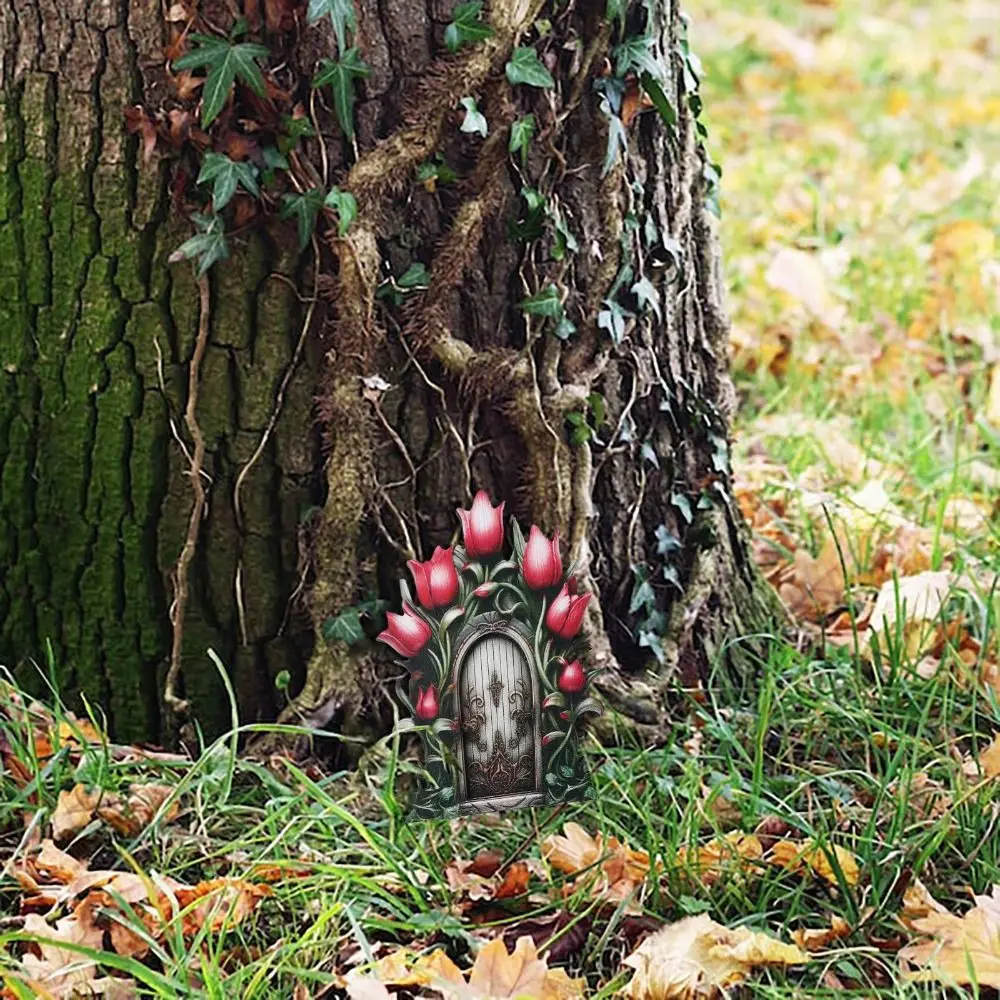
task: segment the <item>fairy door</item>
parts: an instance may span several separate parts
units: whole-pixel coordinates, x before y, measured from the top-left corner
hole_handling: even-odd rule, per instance
[[[468,812],[528,803],[541,789],[538,686],[529,658],[531,649],[521,627],[517,623],[492,615],[483,615],[469,624],[459,639],[455,657],[460,717],[460,795]]]

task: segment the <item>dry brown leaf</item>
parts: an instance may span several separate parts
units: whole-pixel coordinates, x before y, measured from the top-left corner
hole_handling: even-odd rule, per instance
[[[790,570],[779,588],[779,594],[787,607],[796,617],[815,622],[820,621],[841,603],[844,595],[845,581],[840,556],[833,540],[828,538],[817,557],[813,557],[803,549],[796,550]]]
[[[648,852],[632,849],[611,836],[604,844],[602,833],[593,837],[576,823],[566,823],[563,828],[564,836],[552,835],[542,843],[542,856],[555,868],[568,874],[574,874],[593,867],[600,861],[600,866],[582,875],[567,892],[574,892],[582,880],[590,883],[593,895],[605,897],[609,902],[620,902],[634,893],[645,881],[651,866]],[[632,903],[627,909],[632,910],[636,904]]]
[[[974,897],[976,905],[961,917],[939,909],[907,921],[909,927],[926,939],[907,946],[898,953],[904,970],[910,978],[921,981],[935,981],[948,985],[977,985],[981,987],[1000,988],[1000,885],[994,885],[991,895]]]
[[[836,845],[817,846],[811,839],[801,843],[784,840],[775,844],[768,855],[767,861],[794,872],[801,872],[807,869],[835,886],[839,885],[837,874],[827,853],[832,851],[839,865],[845,881],[850,886],[858,885],[860,875],[860,869],[856,858],[848,851]]]
[[[852,929],[849,923],[840,916],[832,915],[830,926],[817,929],[800,929],[792,932],[792,938],[796,945],[806,951],[813,952],[826,949],[835,941],[848,937],[851,933]]]
[[[698,848],[696,855],[689,860],[687,849],[682,847],[677,854],[678,863],[683,866],[690,866],[692,871],[706,886],[714,884],[723,875],[731,872],[746,862],[759,861],[763,856],[763,849],[758,836],[740,831],[733,831],[720,838],[715,838],[706,844]]]
[[[542,855],[552,867],[567,874],[574,874],[593,865],[601,855],[600,843],[578,824],[571,822],[564,824],[562,836],[554,834],[546,838],[542,845]]]
[[[1000,776],[1000,733],[997,733],[990,744],[979,752],[978,759],[973,758],[971,754],[966,754],[963,763],[963,770],[966,775],[972,778],[992,779]]]
[[[827,288],[825,272],[816,255],[795,248],[785,247],[778,252],[767,269],[765,280],[768,285],[783,292],[802,304],[812,316],[835,330],[844,320],[845,312],[844,307],[836,303]]]
[[[500,1000],[504,998],[525,998],[529,1000],[568,1000],[583,996],[583,980],[570,979],[563,969],[549,969],[546,961],[538,956],[536,945],[530,936],[521,936],[510,954],[501,938],[491,940],[480,950],[467,979],[442,949],[416,959],[403,949],[380,959],[369,975],[347,977],[346,986],[350,995],[361,1000],[385,996],[374,985],[422,986],[448,997],[459,997],[465,1000]]]
[[[123,836],[133,837],[146,828],[174,790],[171,786],[159,784],[132,784],[127,799],[123,802],[120,796],[106,797],[97,814]],[[164,822],[170,822],[178,816],[180,805],[179,800],[174,800],[163,816]]]
[[[89,824],[101,799],[101,790],[90,791],[82,784],[77,783],[71,790],[64,790],[59,793],[56,806],[51,817],[52,836],[57,841],[62,841],[81,830]]]
[[[784,943],[761,932],[753,932],[746,928],[728,929],[702,914],[669,925],[649,937],[624,962],[636,971],[622,993],[633,1000],[683,1000],[718,996],[725,988],[741,982],[757,967],[768,965],[789,965],[807,963],[810,957],[798,947]]]
[[[55,998],[68,998],[78,993],[86,994],[96,977],[96,965],[79,953],[62,946],[66,944],[77,945],[100,951],[103,943],[103,931],[92,922],[79,920],[75,914],[64,917],[51,926],[41,915],[30,913],[24,917],[24,931],[39,939],[36,945],[40,954],[26,953],[20,961],[29,978]]]

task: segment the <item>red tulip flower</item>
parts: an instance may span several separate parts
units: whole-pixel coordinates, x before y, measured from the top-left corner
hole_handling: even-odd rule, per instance
[[[502,547],[504,532],[503,521],[504,501],[496,509],[491,505],[490,497],[483,489],[476,494],[470,510],[458,509],[457,511],[462,523],[465,548],[469,557],[475,559],[491,556],[499,552]]]
[[[406,658],[411,658],[417,655],[424,647],[431,635],[431,627],[417,615],[409,604],[404,601],[402,614],[388,613],[388,627],[379,634],[378,639],[393,648],[397,653]]]
[[[436,688],[432,684],[428,688],[418,687],[418,696],[415,708],[415,713],[418,718],[424,721],[433,721],[437,716],[439,711],[439,707]]]
[[[551,541],[544,535],[536,525],[532,525],[527,543],[523,552],[522,565],[522,575],[528,586],[534,590],[541,590],[558,585],[562,578],[563,569],[559,549],[558,530]]]
[[[579,631],[587,605],[592,595],[588,593],[580,595],[570,592],[570,586],[568,582],[563,587],[548,609],[545,620],[547,628],[555,634],[566,640],[572,639]],[[571,581],[575,590],[575,581]]]
[[[498,587],[497,583],[493,581],[488,581],[475,588],[473,594],[478,598],[486,598]]]
[[[443,549],[437,546],[430,560],[423,562],[409,560],[407,564],[413,576],[420,605],[428,609],[435,609],[449,604],[456,598],[459,588],[458,576],[453,561],[451,548]]]
[[[575,660],[564,665],[559,675],[557,683],[559,690],[565,694],[576,694],[583,690],[586,684],[586,676],[579,660]]]

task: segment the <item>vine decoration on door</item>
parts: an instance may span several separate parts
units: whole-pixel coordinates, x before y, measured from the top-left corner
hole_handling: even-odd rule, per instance
[[[553,804],[582,797],[589,792],[589,776],[578,745],[585,716],[602,712],[589,690],[595,671],[586,667],[588,646],[580,631],[591,594],[579,592],[572,567],[564,574],[557,531],[551,540],[532,524],[527,541],[514,518],[509,521],[511,550],[507,552],[503,502],[495,508],[485,490],[478,492],[469,510],[459,509],[464,544],[447,548],[437,547],[428,561],[408,561],[416,595],[405,580],[400,581],[402,612],[388,614],[388,627],[377,637],[395,650],[409,675],[409,691],[397,684],[397,696],[411,717],[401,720],[400,729],[413,729],[422,737],[426,780],[414,798],[414,815],[421,818],[462,813],[457,742],[482,727],[481,713],[461,708],[453,664],[454,643],[468,623],[487,613],[519,621],[531,635],[530,667],[538,677],[540,730],[543,803]],[[519,728],[530,720],[515,719]]]

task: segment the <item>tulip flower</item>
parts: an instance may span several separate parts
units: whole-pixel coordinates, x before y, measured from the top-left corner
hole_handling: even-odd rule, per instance
[[[491,505],[490,497],[483,489],[476,494],[470,510],[458,509],[457,511],[462,523],[465,548],[469,557],[475,559],[491,556],[499,552],[502,547],[504,532],[503,521],[504,501],[496,509]]]
[[[570,583],[566,583],[548,609],[545,620],[547,628],[555,634],[566,640],[572,639],[578,632],[581,626],[584,613],[592,595],[588,593],[580,595],[571,592]],[[575,592],[575,581],[570,581],[573,586]]]
[[[473,594],[478,598],[487,598],[493,591],[497,589],[498,584],[494,581],[488,581],[475,588]]]
[[[559,690],[565,694],[576,694],[583,690],[586,684],[586,676],[579,660],[575,660],[564,665],[558,677],[557,684]]]
[[[434,684],[426,688],[418,687],[418,696],[415,708],[415,713],[418,719],[425,721],[432,721],[437,717],[439,710],[437,692]]]
[[[544,535],[536,525],[532,525],[527,543],[524,550],[522,560],[522,575],[528,586],[534,590],[540,590],[555,586],[561,581],[563,569],[559,549],[558,530],[551,541]]]
[[[435,609],[449,604],[457,597],[459,586],[458,576],[453,561],[451,548],[444,549],[437,546],[430,560],[423,562],[408,560],[407,565],[412,573],[420,605],[428,609]]]
[[[423,619],[419,617],[408,603],[403,603],[403,614],[387,613],[388,627],[379,634],[378,639],[393,648],[397,653],[406,658],[413,658],[423,649],[431,635],[431,628]]]

